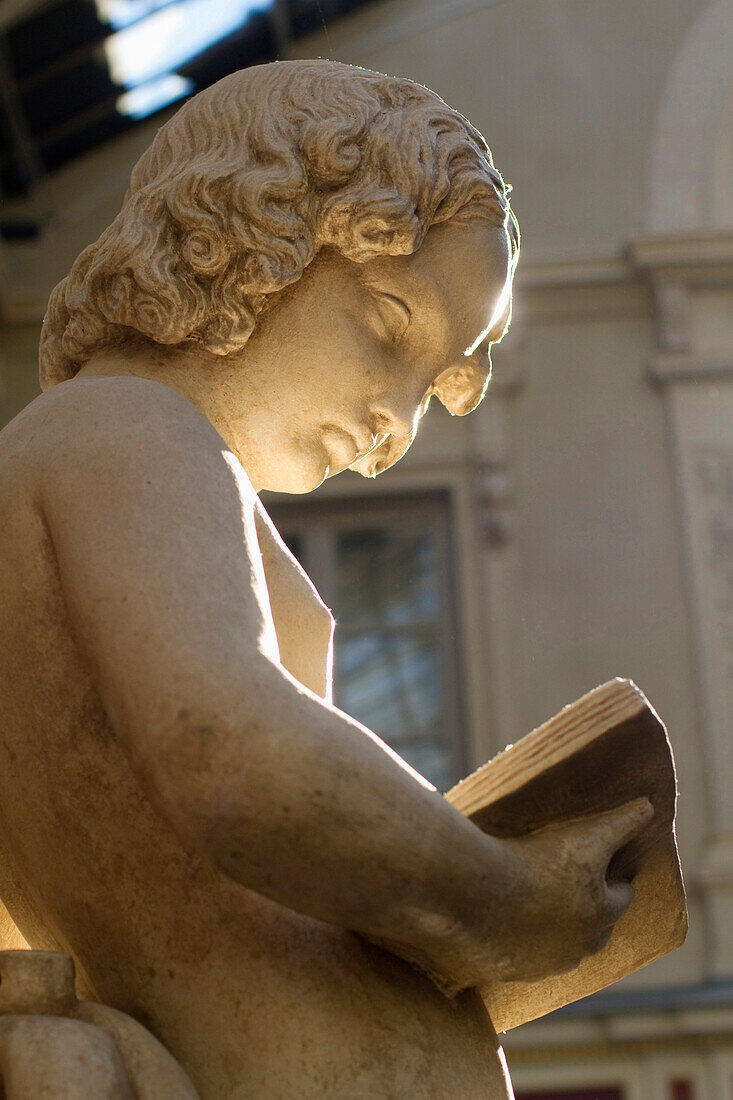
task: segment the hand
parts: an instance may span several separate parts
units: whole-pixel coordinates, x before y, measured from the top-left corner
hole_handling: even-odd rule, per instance
[[[627,882],[612,882],[607,878],[608,866],[614,854],[629,843],[652,818],[654,811],[647,798],[641,798],[610,811],[550,826],[522,838],[503,841],[511,884],[503,909],[500,957],[493,978],[501,980],[535,980],[574,969],[584,957],[597,952],[608,942],[614,926],[627,910],[633,898],[633,886]]]
[[[372,935],[368,938],[417,965],[447,996],[469,987],[482,987],[496,981],[532,981],[574,969],[584,957],[601,949],[634,897],[631,883],[608,881],[607,872],[611,858],[640,832],[653,816],[653,806],[643,797],[610,811],[552,825],[517,839],[502,839],[479,833],[479,862],[469,876],[459,855],[453,853],[451,888],[440,908],[400,907],[401,937]]]

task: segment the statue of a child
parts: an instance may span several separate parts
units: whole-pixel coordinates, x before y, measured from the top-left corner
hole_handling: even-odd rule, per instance
[[[480,402],[490,374],[489,348],[507,329],[518,234],[504,185],[479,132],[434,94],[414,83],[323,61],[272,64],[234,74],[190,101],[163,128],[135,168],[120,214],[53,292],[41,343],[41,395],[1,435],[0,646],[5,675],[0,700],[0,896],[31,947],[69,951],[94,997],[145,1022],[181,1063],[204,1100],[508,1097],[511,1092],[492,1025],[475,988],[488,978],[536,977],[568,968],[602,943],[629,902],[630,887],[605,883],[607,858],[641,823],[639,806],[514,842],[482,835],[374,735],[331,705],[332,616],[275,531],[256,494],[263,488],[303,494],[345,468],[377,474],[405,453],[432,394],[458,415]]]

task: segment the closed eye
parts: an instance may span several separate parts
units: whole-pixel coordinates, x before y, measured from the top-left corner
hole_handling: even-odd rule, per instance
[[[399,342],[404,335],[410,323],[411,313],[405,302],[401,299],[387,292],[375,291],[379,315],[385,329],[385,335],[395,343]]]

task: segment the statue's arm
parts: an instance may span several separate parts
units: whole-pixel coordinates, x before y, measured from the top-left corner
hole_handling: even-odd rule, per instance
[[[208,423],[185,400],[153,383],[78,382],[77,414],[55,445],[58,458],[43,474],[42,506],[54,546],[72,628],[87,657],[108,715],[151,802],[181,836],[232,878],[299,911],[380,940],[437,975],[449,988],[458,988],[497,975],[525,974],[539,963],[516,908],[528,903],[537,856],[482,834],[370,732],[301,685],[281,667],[254,526],[255,496],[238,464]],[[566,921],[555,955],[539,964],[543,972],[573,964],[597,936],[599,922],[608,924],[628,900],[601,896],[564,915],[579,927],[571,944]],[[630,825],[627,820],[599,834],[600,864]],[[555,861],[546,895],[567,893],[566,878],[550,847],[545,858]]]

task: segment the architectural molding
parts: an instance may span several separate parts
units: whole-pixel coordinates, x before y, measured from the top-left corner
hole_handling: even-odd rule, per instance
[[[728,274],[729,280],[733,280],[733,229],[686,231],[641,236],[631,241],[628,247],[628,255],[634,266],[640,269],[652,271],[659,275],[672,272],[699,277],[712,270],[714,274],[718,267]]]
[[[625,1056],[637,1057],[663,1053],[724,1049],[733,1052],[733,1031],[727,1028],[718,1032],[707,1030],[694,1034],[684,1035],[674,1032],[664,1036],[617,1040],[612,1039],[583,1042],[561,1042],[518,1046],[504,1042],[509,1054],[512,1067],[539,1064],[598,1060],[612,1058],[616,1060]]]
[[[649,364],[649,378],[660,385],[675,382],[708,382],[724,379],[733,379],[733,349],[730,355],[698,354],[664,354],[654,357]]]
[[[636,273],[628,257],[619,254],[602,257],[592,257],[580,255],[560,258],[539,258],[520,261],[517,271],[516,283],[519,290],[554,287],[595,286],[620,283],[634,278]]]
[[[650,285],[656,306],[656,342],[658,351],[648,366],[649,379],[662,387],[669,426],[688,588],[690,616],[696,644],[700,729],[706,763],[708,840],[698,881],[706,897],[706,949],[709,974],[726,979],[733,973],[733,929],[730,918],[733,895],[733,798],[729,787],[733,756],[729,734],[733,697],[733,530],[730,519],[733,499],[733,230],[664,233],[636,239],[627,250],[632,263]]]
[[[713,1048],[733,1050],[733,982],[711,982],[699,985],[675,988],[635,989],[622,992],[603,992],[570,1005],[507,1036],[506,1044],[512,1065],[548,1062],[643,1056]]]
[[[713,232],[687,232],[640,237],[630,242],[627,251],[630,262],[650,286],[655,301],[657,346],[661,354],[650,364],[650,376],[656,381],[704,379],[728,373],[733,356],[711,355],[693,347],[691,294],[693,290],[733,288],[733,229]]]
[[[692,343],[692,318],[690,289],[686,282],[679,280],[669,280],[655,277],[652,282],[658,321],[658,343],[663,352],[676,353],[685,353],[690,351]]]
[[[504,545],[508,539],[510,530],[510,522],[508,508],[512,500],[511,476],[506,463],[486,462],[475,466],[472,478],[473,500],[484,546],[496,547]]]

